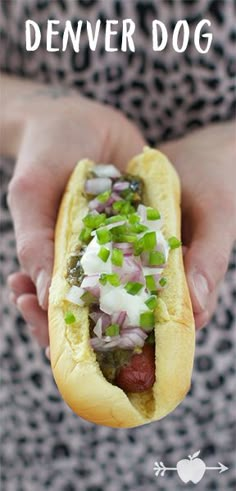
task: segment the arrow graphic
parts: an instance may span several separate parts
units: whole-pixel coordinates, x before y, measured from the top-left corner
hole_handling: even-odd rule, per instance
[[[176,467],[166,467],[162,461],[159,462],[155,461],[153,469],[156,477],[160,476],[163,477],[167,471],[177,471],[180,478],[184,483],[191,481],[196,484],[201,480],[204,475],[205,471],[210,470],[217,470],[220,474],[228,470],[228,467],[218,461],[218,466],[207,466],[203,460],[198,458],[200,451],[193,453],[193,455],[188,455],[188,459],[183,459],[178,462]]]
[[[206,470],[219,470],[219,473],[222,473],[226,471],[227,469],[228,471],[228,467],[223,464],[219,462],[218,461],[219,467],[206,467]]]
[[[177,469],[177,467],[165,467],[165,465],[161,461],[159,465],[158,462],[155,462],[154,465],[153,470],[156,471],[155,474],[158,478],[159,472],[161,476],[164,476],[165,472],[168,471],[176,471]],[[228,470],[229,468],[223,464],[219,462],[219,467],[206,467],[205,470],[219,470],[219,474],[220,474]]]

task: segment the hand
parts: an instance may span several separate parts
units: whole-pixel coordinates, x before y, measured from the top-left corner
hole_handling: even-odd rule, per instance
[[[17,132],[21,137],[16,168],[9,187],[8,201],[14,224],[18,257],[24,272],[11,275],[8,280],[12,292],[11,297],[16,303],[23,316],[32,329],[40,344],[46,346],[48,342],[47,310],[48,302],[48,291],[51,279],[53,260],[53,244],[55,223],[59,204],[69,176],[77,161],[86,156],[98,162],[111,162],[124,169],[127,162],[132,156],[142,150],[144,141],[138,131],[120,112],[75,94],[54,99],[49,97],[44,89],[29,102],[24,101],[24,107],[17,103],[17,114],[24,114],[21,130]]]
[[[212,125],[205,129],[199,130],[179,140],[164,144],[160,148],[170,159],[175,166],[181,178],[182,190],[182,232],[183,244],[187,246],[184,259],[196,323],[196,327],[200,328],[207,324],[215,308],[219,283],[223,278],[228,266],[229,258],[233,243],[236,238],[236,195],[235,190],[236,176],[235,153],[235,129],[233,123],[225,123]]]

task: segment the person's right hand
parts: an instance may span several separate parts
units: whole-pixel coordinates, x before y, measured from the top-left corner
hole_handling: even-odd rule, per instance
[[[80,96],[76,93],[51,99],[46,89],[23,103],[18,103],[15,118],[22,122],[18,134],[21,135],[17,161],[15,171],[9,186],[8,201],[15,229],[17,253],[23,271],[11,275],[8,280],[12,298],[41,345],[45,347],[48,343],[47,309],[48,303],[48,291],[52,273],[54,249],[54,230],[59,204],[69,176],[78,160],[88,157],[97,162],[112,163],[123,169],[130,158],[141,150],[145,142],[136,128],[119,111]]]

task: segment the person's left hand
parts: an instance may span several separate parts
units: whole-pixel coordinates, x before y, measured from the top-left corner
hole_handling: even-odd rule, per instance
[[[159,147],[170,159],[176,168],[180,176],[182,188],[182,238],[186,251],[184,256],[185,268],[189,285],[196,325],[197,328],[205,326],[213,313],[216,305],[219,283],[223,278],[228,266],[229,258],[233,243],[236,238],[236,194],[235,190],[236,180],[235,143],[235,128],[233,123],[223,123],[210,126],[205,129],[199,130],[178,140],[164,144]]]

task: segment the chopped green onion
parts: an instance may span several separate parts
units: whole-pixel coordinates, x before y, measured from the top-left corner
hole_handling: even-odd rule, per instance
[[[135,212],[135,208],[131,205],[129,201],[121,200],[119,200],[112,204],[112,208],[116,211],[118,211],[122,214],[124,215],[128,215]]]
[[[121,193],[122,197],[126,198],[125,199],[125,200],[132,201],[133,201],[135,194],[136,193],[132,192],[129,188],[124,190]]]
[[[169,238],[168,241],[168,242],[170,249],[174,249],[179,247],[180,245],[181,247],[181,241],[176,238],[176,237],[173,236]]]
[[[140,325],[143,329],[149,331],[147,330],[153,329],[153,328],[155,324],[155,319],[154,314],[155,313],[147,311],[149,312],[144,312],[140,314]]]
[[[65,313],[64,319],[66,324],[71,324],[75,322],[76,320],[75,315],[71,312],[69,311]]]
[[[121,221],[126,219],[126,217],[122,215],[116,215],[112,216],[108,218],[106,218],[105,223],[106,225]]]
[[[111,234],[109,230],[105,229],[98,229],[96,232],[97,237],[99,244],[103,245],[104,244],[111,241]]]
[[[90,241],[91,237],[91,235],[92,229],[85,227],[84,227],[81,232],[79,236],[79,239],[83,242],[88,243]]]
[[[129,219],[129,223],[133,225],[134,224],[138,223],[140,220],[140,216],[138,214],[134,213],[130,215]]]
[[[153,232],[149,232],[147,233],[143,236],[144,250],[149,250],[149,251],[153,250],[156,246],[157,242],[156,238],[156,234],[153,230]]]
[[[121,211],[122,207],[126,202],[124,200],[120,200],[118,201],[117,201],[112,204],[112,208],[116,211]]]
[[[105,285],[107,282],[107,274],[103,273],[102,273],[99,278],[99,282],[103,285]]]
[[[127,228],[125,224],[121,225],[114,226],[111,230],[111,234],[114,235],[123,234],[127,232]]]
[[[164,264],[166,262],[164,254],[158,251],[151,251],[149,257],[149,264],[152,266],[156,266]]]
[[[121,267],[123,263],[123,252],[120,250],[116,248],[115,247],[112,251],[111,261],[112,263],[113,264],[119,267]]]
[[[151,331],[146,340],[146,342],[150,344],[154,344],[155,342],[155,338],[154,331]]]
[[[132,295],[136,295],[143,287],[143,284],[142,284],[138,282],[128,282],[125,286],[126,292]]]
[[[164,287],[167,283],[167,279],[164,277],[162,277],[159,281],[160,286]]]
[[[149,207],[147,209],[146,216],[148,220],[156,220],[160,219],[160,215],[159,211],[153,208]]]
[[[129,215],[135,212],[135,210],[134,206],[133,206],[128,202],[126,202],[124,206],[122,208],[122,210],[121,208],[123,214],[128,215]]]
[[[150,310],[154,310],[156,308],[157,304],[157,297],[154,295],[152,295],[152,296],[148,298],[145,302],[145,303]]]
[[[97,303],[97,299],[91,292],[87,291],[81,296],[82,301],[87,305],[94,303]]]
[[[144,248],[144,243],[143,238],[141,238],[135,242],[134,245],[134,255],[137,256],[141,254],[143,252]]]
[[[156,291],[156,284],[155,279],[153,275],[147,275],[146,277],[145,275],[146,282],[146,286],[147,288],[151,293]]]
[[[148,227],[144,225],[139,223],[134,223],[136,224],[132,224],[130,228],[131,231],[138,234],[143,232],[149,229],[148,228]]]
[[[110,254],[110,252],[107,248],[103,247],[101,247],[99,251],[98,256],[103,262],[107,262],[108,258]]]
[[[83,222],[87,228],[95,229],[105,222],[106,216],[105,214],[98,214],[89,213],[83,218]]]
[[[118,324],[112,324],[106,328],[105,331],[106,336],[115,336],[119,335],[120,329],[120,328]]]
[[[121,243],[125,242],[130,243],[134,243],[138,240],[137,239],[136,235],[126,234],[117,234],[119,235],[115,235],[115,241],[119,243],[119,242]]]
[[[120,284],[120,279],[118,275],[119,274],[114,273],[112,274],[108,274],[107,277],[108,282],[113,286],[119,286]]]
[[[105,203],[109,198],[111,194],[111,191],[106,191],[102,193],[101,192],[98,196],[97,194],[97,198],[101,203]]]
[[[100,283],[103,285],[105,285],[108,281],[112,286],[116,286],[115,287],[120,285],[120,280],[118,274],[114,273],[115,274],[110,274],[102,273],[99,278]]]

